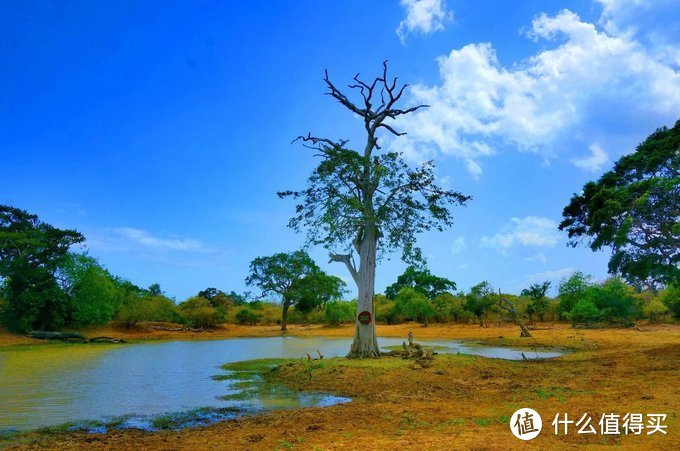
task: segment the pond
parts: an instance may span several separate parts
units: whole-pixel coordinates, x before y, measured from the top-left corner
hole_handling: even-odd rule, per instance
[[[143,427],[151,416],[206,407],[220,409],[214,419],[227,418],[234,415],[232,407],[253,410],[275,408],[286,408],[337,404],[350,400],[329,395],[292,392],[281,388],[261,391],[252,396],[239,396],[238,379],[217,380],[213,377],[225,372],[219,368],[225,363],[262,358],[299,358],[306,352],[313,354],[318,350],[326,357],[344,356],[350,347],[351,339],[282,337],[240,338],[209,341],[179,341],[122,345],[70,345],[38,346],[0,350],[0,432],[23,430],[86,420],[108,420],[125,415],[133,415],[124,420],[129,427]],[[460,353],[515,360],[522,358],[521,351],[531,358],[549,358],[561,355],[558,351],[534,351],[466,344],[450,341],[421,341],[425,346],[436,346],[439,353]],[[380,345],[384,347],[399,346],[403,340],[395,338],[380,338]]]

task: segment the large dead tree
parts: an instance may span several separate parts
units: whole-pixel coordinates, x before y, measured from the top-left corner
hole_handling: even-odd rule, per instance
[[[382,254],[399,249],[405,262],[422,262],[421,250],[416,246],[416,235],[432,228],[440,230],[453,224],[448,206],[454,204],[464,205],[471,197],[436,186],[433,162],[427,162],[415,168],[408,165],[400,153],[382,150],[378,142],[379,134],[383,132],[398,137],[406,134],[395,129],[394,121],[401,116],[415,112],[428,105],[418,105],[402,109],[397,107],[408,85],[399,85],[396,77],[388,78],[388,65],[384,62],[382,74],[371,81],[363,81],[357,74],[348,88],[358,94],[356,103],[330,80],[326,71],[324,79],[329,95],[362,120],[365,133],[365,142],[361,150],[353,150],[346,139],[335,140],[310,134],[298,137],[305,147],[312,149],[321,161],[308,180],[308,187],[300,191],[279,192],[280,197],[292,196],[300,202],[289,225],[296,230],[306,229],[308,233],[308,244],[321,244],[330,251],[330,260],[344,264],[358,287],[358,308],[354,339],[348,358],[378,357],[380,353],[376,337],[373,304],[376,264]],[[371,322],[361,323],[357,317],[363,311],[371,313]]]

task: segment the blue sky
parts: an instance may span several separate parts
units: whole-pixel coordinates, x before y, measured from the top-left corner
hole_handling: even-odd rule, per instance
[[[413,163],[433,158],[440,182],[475,198],[467,207],[454,210],[456,225],[446,232],[425,234],[419,239],[433,273],[451,278],[463,290],[485,279],[507,292],[518,292],[532,282],[559,279],[575,269],[606,278],[608,254],[566,247],[566,236],[556,229],[564,206],[586,181],[596,178],[659,126],[673,124],[680,116],[680,6],[674,0],[518,1],[413,0],[364,2],[310,1],[250,2],[190,1],[106,2],[68,1],[3,2],[0,6],[0,87],[0,202],[31,211],[53,225],[79,229],[88,239],[86,248],[110,270],[144,287],[157,281],[169,295],[181,300],[209,286],[242,292],[249,262],[255,257],[299,248],[304,240],[286,227],[294,205],[275,196],[277,191],[302,187],[316,161],[306,149],[289,142],[307,131],[361,145],[361,130],[355,118],[324,94],[323,69],[339,85],[347,84],[358,71],[368,78],[378,75],[383,60],[389,59],[391,72],[412,85],[403,105],[426,102],[433,107],[394,124],[409,133],[403,138],[382,140],[386,146],[402,151]],[[377,290],[383,290],[405,267],[395,256],[378,267]],[[350,280],[340,264],[328,265],[324,249],[314,248],[310,252],[325,270]]]

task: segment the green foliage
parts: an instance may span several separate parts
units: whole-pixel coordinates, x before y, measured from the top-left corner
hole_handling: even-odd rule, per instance
[[[592,300],[586,299],[582,299],[576,302],[576,303],[567,316],[571,321],[573,325],[584,323],[588,326],[600,318],[601,312],[595,305]]]
[[[326,323],[335,326],[348,323],[353,322],[357,311],[357,305],[356,301],[349,302],[341,301],[334,301],[326,303],[324,311]]]
[[[459,296],[455,296],[448,292],[441,294],[432,300],[432,304],[436,314],[436,319],[441,322],[449,322],[453,321],[458,322],[463,322],[468,320],[472,315],[464,307],[465,303],[465,299]]]
[[[433,229],[439,230],[452,225],[452,216],[447,206],[466,203],[470,197],[437,186],[433,162],[427,162],[416,168],[412,167],[399,152],[380,150],[376,134],[383,129],[396,134],[391,120],[425,106],[418,106],[404,110],[395,108],[405,88],[394,85],[386,78],[387,66],[383,66],[385,72],[372,83],[351,85],[361,91],[360,107],[356,106],[326,78],[329,94],[354,114],[361,116],[366,138],[358,150],[349,148],[347,140],[334,140],[309,136],[299,138],[322,159],[308,179],[308,188],[298,191],[278,192],[279,197],[292,197],[297,200],[296,213],[289,225],[296,230],[306,229],[309,243],[344,251],[360,247],[359,242],[372,243],[364,249],[377,249],[380,254],[401,249],[403,259],[410,262],[422,260],[421,250],[416,246],[416,237],[419,233]]]
[[[196,296],[188,299],[180,304],[178,308],[180,313],[184,319],[191,327],[198,328],[214,328],[221,319],[221,316],[217,310],[208,299]]]
[[[619,321],[625,324],[629,323],[630,318],[634,316],[639,310],[639,303],[633,288],[617,278],[611,278],[600,285],[596,285],[589,287],[585,294],[585,298],[590,301],[599,309],[602,319],[610,321]]]
[[[465,301],[464,308],[477,317],[481,326],[485,325],[487,312],[498,302],[492,287],[488,282],[484,281],[471,288],[469,293],[465,295]]]
[[[251,263],[249,275],[246,280],[247,285],[254,285],[260,288],[263,296],[268,294],[280,296],[283,302],[282,329],[285,329],[287,318],[287,311],[290,306],[294,306],[299,312],[308,313],[328,301],[340,298],[344,292],[345,283],[337,277],[328,275],[322,271],[304,251],[297,251],[290,253],[279,253],[272,256],[255,258]]]
[[[659,299],[651,299],[649,303],[643,307],[643,312],[645,316],[649,319],[650,323],[654,323],[659,321],[668,311],[668,307]]]
[[[62,230],[40,221],[37,216],[16,208],[0,204],[0,279],[4,279],[2,294],[6,301],[2,319],[5,325],[14,330],[25,331],[32,328],[43,329],[56,329],[63,326],[68,319],[70,312],[69,300],[59,285],[55,276],[59,264],[66,256],[71,246],[84,241],[84,236],[73,230]]]
[[[560,283],[558,288],[559,308],[558,307],[560,314],[564,314],[572,310],[578,301],[578,300],[583,298],[587,289],[592,285],[591,277],[581,272],[574,272],[571,276],[564,278]]]
[[[109,273],[93,258],[85,254],[75,254],[71,253],[59,264],[58,277],[65,292],[69,296],[72,310],[72,319],[75,324],[81,326],[108,324],[112,319],[114,314],[123,302],[124,294],[123,290]]]
[[[412,288],[402,288],[394,299],[395,307],[397,313],[406,319],[420,322],[426,325],[435,316],[435,311],[430,302],[424,294]]]
[[[414,266],[410,266],[398,277],[396,282],[386,288],[385,294],[389,299],[394,299],[402,288],[411,288],[423,294],[430,300],[435,298],[440,295],[456,289],[456,284],[451,280],[431,274],[428,269],[419,269]]]
[[[253,325],[257,324],[260,318],[260,314],[247,307],[242,307],[238,312],[235,317],[238,324],[247,325]]]
[[[568,232],[573,247],[577,245],[586,237],[593,251],[608,247],[612,247],[612,256],[609,262],[609,272],[621,275],[638,286],[654,286],[680,282],[680,226],[678,222],[678,206],[680,202],[680,121],[671,129],[664,127],[658,129],[636,148],[635,152],[619,159],[613,169],[604,174],[597,182],[587,182],[581,194],[573,196],[569,205],[565,207],[560,229]]]
[[[661,301],[668,309],[673,315],[676,319],[680,319],[680,284],[671,284],[663,291],[660,297]]]
[[[377,322],[381,322],[389,324],[395,324],[403,320],[398,313],[395,307],[395,302],[383,295],[374,295],[375,319]]]
[[[546,296],[552,282],[546,281],[542,283],[534,283],[527,289],[522,290],[521,295],[529,297],[531,299],[531,303],[526,307],[526,312],[530,319],[534,314],[538,314],[542,322],[545,314],[549,309],[550,306]]]
[[[123,294],[123,298],[121,306],[115,314],[114,319],[119,322],[125,327],[130,328],[141,322],[148,321],[179,322],[181,318],[178,313],[176,304],[170,299],[161,295],[154,296],[150,295],[148,290],[143,289],[126,280],[116,279],[116,283]]]

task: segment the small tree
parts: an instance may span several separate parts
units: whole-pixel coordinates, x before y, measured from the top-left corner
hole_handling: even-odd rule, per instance
[[[534,283],[527,289],[523,289],[521,293],[522,296],[526,296],[530,298],[532,303],[526,308],[531,320],[531,315],[538,314],[542,322],[545,314],[548,310],[549,306],[546,296],[552,282],[546,281],[542,283]]]
[[[484,327],[488,325],[486,316],[489,309],[496,304],[497,300],[492,287],[488,282],[484,281],[472,287],[466,296],[465,309],[469,311],[477,317],[479,322],[480,327]]]
[[[585,274],[577,271],[570,276],[563,278],[558,287],[559,310],[560,316],[572,310],[578,300],[584,297],[587,289],[592,285],[591,276]]]
[[[262,296],[275,295],[282,299],[282,308],[281,330],[286,332],[287,326],[288,310],[293,305],[304,311],[308,311],[324,302],[340,297],[343,293],[345,284],[341,279],[325,274],[304,251],[296,251],[291,253],[280,253],[267,257],[258,257],[251,262],[249,275],[246,280],[247,285],[254,285],[261,289]]]
[[[427,106],[419,105],[404,109],[396,107],[408,85],[397,86],[397,78],[388,78],[387,66],[384,62],[382,75],[369,82],[362,81],[357,74],[349,88],[358,91],[360,98],[357,104],[334,85],[326,74],[324,80],[331,96],[352,113],[360,118],[365,132],[366,140],[360,150],[349,149],[347,140],[337,140],[309,135],[299,137],[305,146],[313,150],[322,160],[308,179],[308,187],[300,191],[279,192],[280,197],[291,196],[299,201],[289,225],[296,230],[308,230],[308,244],[321,244],[329,250],[331,261],[344,263],[358,288],[357,318],[361,311],[374,312],[375,274],[377,261],[381,255],[399,249],[405,262],[422,262],[422,255],[416,244],[416,235],[433,228],[439,230],[452,225],[452,217],[447,206],[456,204],[464,205],[470,198],[457,192],[444,189],[436,184],[433,165],[430,161],[413,169],[398,152],[382,151],[377,138],[381,131],[397,136],[404,135],[393,127],[393,120]],[[363,325],[356,318],[354,339],[348,357],[356,358],[381,356],[375,331],[375,321]],[[358,267],[354,259],[354,253],[358,254]]]
[[[408,319],[419,322],[426,326],[429,324],[429,320],[435,315],[435,310],[425,295],[412,288],[405,287],[401,289],[394,300],[397,313]]]

